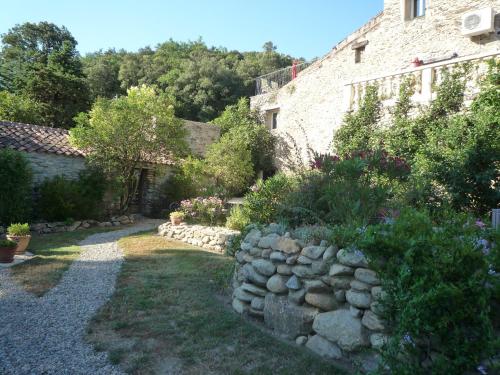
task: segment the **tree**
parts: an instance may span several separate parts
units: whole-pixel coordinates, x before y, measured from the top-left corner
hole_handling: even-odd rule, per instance
[[[226,140],[228,142],[241,143],[250,151],[254,173],[255,176],[260,170],[267,174],[275,169],[273,159],[276,141],[275,137],[268,130],[265,125],[261,124],[258,114],[250,109],[249,102],[247,98],[241,98],[237,104],[231,105],[226,108],[220,117],[216,118],[213,123],[221,127],[222,140]]]
[[[120,63],[121,63],[123,53],[118,53],[112,49],[105,52],[98,51],[98,52],[86,55],[82,60],[83,70],[86,77],[86,81],[90,91],[91,100],[94,101],[99,97],[112,98],[118,95],[124,94],[125,90],[121,89],[121,84],[119,78]]]
[[[251,158],[251,152],[245,146],[244,142],[235,142],[228,138],[222,138],[220,142],[213,144],[209,149],[206,156],[207,171],[214,181],[214,185],[221,188],[222,194],[228,196],[242,194],[251,182],[254,173]]]
[[[153,87],[143,86],[130,88],[125,96],[114,99],[99,98],[94,104],[89,114],[80,114],[77,120],[77,125],[70,133],[71,143],[87,152],[90,164],[98,167],[117,182],[120,189],[120,211],[126,211],[138,187],[137,172],[143,163],[154,163],[167,158],[172,158],[186,153],[187,147],[185,140],[186,133],[182,121],[174,117],[174,110],[171,100],[164,95],[159,95]]]
[[[29,23],[15,26],[2,36],[3,47],[0,56],[0,72],[3,87],[12,93],[25,95],[40,103],[43,108],[43,125],[70,128],[73,124],[73,117],[78,113],[87,109],[89,105],[88,91],[85,80],[79,55],[76,49],[77,42],[65,27],[59,27],[49,22],[41,22],[37,24]]]
[[[19,95],[12,94],[6,91],[0,91],[0,120],[35,124],[39,124],[43,122],[43,115],[42,113],[43,109],[41,104],[26,96],[21,94]]]

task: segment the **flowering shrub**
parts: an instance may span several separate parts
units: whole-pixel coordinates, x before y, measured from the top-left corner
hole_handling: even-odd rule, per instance
[[[184,213],[185,218],[188,222],[197,223],[208,225],[218,225],[224,223],[226,210],[224,208],[224,201],[217,197],[206,197],[208,198],[200,197],[181,201],[180,207],[180,211]]]

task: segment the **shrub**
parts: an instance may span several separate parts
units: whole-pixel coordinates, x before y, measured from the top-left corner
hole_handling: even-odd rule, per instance
[[[67,179],[63,176],[56,176],[50,179],[46,179],[38,188],[39,195],[38,204],[38,216],[46,220],[53,221],[63,221],[69,219],[86,219],[96,217],[100,215],[102,207],[102,201],[106,188],[106,181],[100,172],[85,170],[80,173],[78,180],[71,180]]]
[[[2,149],[0,153],[0,223],[6,224],[18,221],[26,221],[30,218],[32,202],[32,172],[28,161],[21,152],[6,149]]]
[[[8,240],[4,240],[0,239],[0,247],[6,248],[10,248],[11,249],[17,246],[17,243],[14,241]]]
[[[251,224],[249,215],[248,215],[246,210],[242,207],[238,205],[231,208],[229,215],[226,222],[226,227],[231,229],[240,231],[250,224]]]
[[[223,137],[220,142],[213,144],[209,149],[206,156],[206,161],[207,171],[211,178],[214,186],[220,189],[219,195],[228,196],[241,194],[246,190],[254,175],[253,167],[251,159],[251,152],[247,149],[245,144],[241,141],[236,141],[230,138]]]
[[[384,360],[394,374],[461,374],[473,369],[484,359],[494,353],[495,342],[490,313],[490,304],[492,289],[487,286],[499,281],[491,271],[491,259],[484,254],[477,241],[485,235],[481,229],[460,217],[450,217],[437,227],[426,212],[405,211],[393,223],[368,227],[358,242],[358,247],[365,252],[371,261],[371,266],[377,270],[387,295],[381,302],[383,314],[392,330],[390,340],[383,352]]]
[[[210,225],[219,225],[223,223],[225,219],[224,201],[222,199],[215,197],[209,197],[207,198],[199,197],[192,199],[182,201],[180,209],[188,222]]]
[[[18,223],[14,224],[11,224],[7,229],[7,233],[12,236],[27,236],[31,234],[30,232],[30,228],[28,223],[20,224],[22,223]]]

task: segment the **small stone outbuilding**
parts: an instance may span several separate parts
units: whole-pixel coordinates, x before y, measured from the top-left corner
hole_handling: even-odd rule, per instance
[[[63,175],[69,179],[77,179],[80,172],[86,168],[86,161],[84,152],[72,146],[69,141],[69,130],[36,125],[5,121],[0,121],[0,149],[7,148],[22,152],[30,162],[33,172],[34,188],[48,178],[52,178],[58,175]],[[174,163],[167,159],[160,163],[152,164],[143,164],[139,173],[139,190],[131,206],[132,212],[150,215],[154,209],[154,205],[158,200],[161,187],[166,184]],[[193,154],[203,157],[208,147],[220,138],[220,129],[214,125],[185,120],[185,126],[188,131],[187,140]]]

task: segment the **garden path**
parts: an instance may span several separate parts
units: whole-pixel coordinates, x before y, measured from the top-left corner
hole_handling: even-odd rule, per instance
[[[0,270],[0,374],[121,374],[120,368],[110,364],[106,353],[96,351],[84,341],[85,330],[90,319],[96,312],[110,297],[114,291],[116,278],[123,261],[123,254],[116,243],[120,238],[131,234],[153,229],[162,222],[157,220],[147,220],[121,230],[91,235],[79,244],[84,248],[79,257],[65,274],[59,284],[43,296],[38,298],[26,292],[11,279],[9,269]]]

